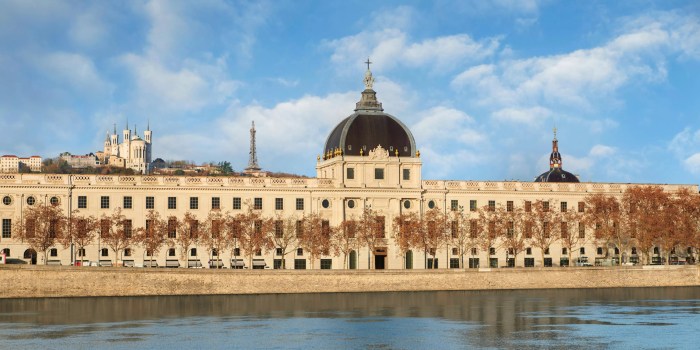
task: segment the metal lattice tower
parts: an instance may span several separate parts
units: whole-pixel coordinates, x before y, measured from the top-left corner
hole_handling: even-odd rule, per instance
[[[255,136],[256,132],[254,122],[253,120],[252,125],[250,131],[250,143],[249,160],[248,167],[244,170],[247,172],[260,171],[261,169],[258,164],[256,150],[256,141]]]

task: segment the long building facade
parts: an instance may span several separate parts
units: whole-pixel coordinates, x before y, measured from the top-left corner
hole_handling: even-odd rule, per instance
[[[41,258],[13,234],[13,227],[32,205],[49,204],[59,206],[66,216],[76,212],[97,217],[109,215],[118,207],[135,228],[145,226],[146,214],[153,209],[163,217],[183,217],[188,213],[203,221],[213,209],[237,215],[253,205],[255,211],[268,218],[300,217],[315,213],[335,226],[346,220],[361,217],[365,208],[370,208],[384,220],[386,234],[372,249],[360,246],[345,256],[323,255],[313,260],[302,248],[286,255],[286,268],[379,268],[394,269],[435,267],[439,268],[568,265],[570,252],[557,240],[544,252],[533,246],[528,246],[514,258],[505,247],[496,246],[492,249],[471,248],[466,254],[468,261],[460,264],[460,252],[448,243],[431,253],[418,249],[403,251],[398,247],[393,219],[401,214],[414,213],[420,217],[435,207],[447,214],[460,209],[475,219],[479,208],[488,205],[524,207],[528,203],[543,199],[554,204],[553,210],[579,210],[586,196],[598,193],[621,197],[623,192],[633,184],[603,183],[582,183],[572,174],[563,171],[555,137],[549,171],[533,182],[505,181],[450,181],[422,179],[420,152],[410,130],[397,118],[385,112],[372,87],[373,79],[368,68],[365,78],[365,88],[353,113],[344,119],[330,132],[321,155],[316,160],[317,178],[198,177],[191,176],[15,174],[0,174],[0,219],[2,223],[0,249],[8,259],[42,264]],[[191,247],[182,255],[178,247],[166,247],[152,257],[142,246],[134,245],[119,253],[121,264],[139,266],[210,266],[213,260],[230,268],[281,267],[281,257],[277,248],[255,254],[252,266],[241,257],[242,252],[233,249],[216,253],[203,245]],[[75,255],[82,261],[111,263],[117,254],[101,242],[98,235],[94,242],[78,253],[76,247],[57,245],[48,250],[47,263],[70,265]],[[585,257],[591,262],[606,255],[590,231],[581,232],[585,237],[575,249],[574,258]],[[697,194],[698,185],[659,185],[670,194],[684,189]]]

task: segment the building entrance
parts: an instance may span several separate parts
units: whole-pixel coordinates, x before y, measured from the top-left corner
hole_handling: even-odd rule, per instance
[[[375,268],[376,270],[385,269],[386,267],[386,262],[387,250],[386,246],[381,248],[376,248],[374,253],[375,257]]]

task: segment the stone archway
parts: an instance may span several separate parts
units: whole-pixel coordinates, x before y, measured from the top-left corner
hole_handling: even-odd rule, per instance
[[[37,263],[37,254],[35,250],[30,248],[24,251],[23,258],[29,260],[29,263],[32,265],[36,265]]]

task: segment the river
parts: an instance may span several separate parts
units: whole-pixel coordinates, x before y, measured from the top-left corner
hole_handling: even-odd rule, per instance
[[[697,349],[700,337],[700,287],[657,288],[436,292],[357,293],[219,296],[190,296],[13,299],[0,300],[0,349],[143,349],[292,348],[315,349],[344,348],[401,349],[515,348],[521,349],[578,348],[593,349],[624,348],[647,349]]]

